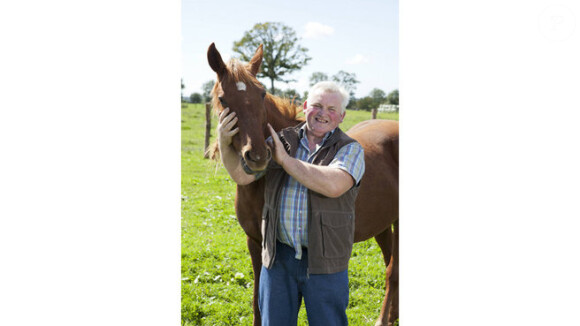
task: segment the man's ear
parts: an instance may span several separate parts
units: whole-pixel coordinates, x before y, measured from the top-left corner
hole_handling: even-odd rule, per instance
[[[303,111],[305,111],[307,107],[307,101],[305,100],[303,104]]]

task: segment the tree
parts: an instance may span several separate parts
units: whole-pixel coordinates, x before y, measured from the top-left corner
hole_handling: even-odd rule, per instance
[[[242,39],[234,42],[233,51],[240,54],[240,59],[244,61],[249,62],[259,45],[263,43],[263,50],[264,54],[260,71],[256,77],[264,77],[270,79],[271,85],[271,92],[274,93],[274,81],[290,82],[296,80],[290,79],[285,79],[287,75],[299,70],[308,63],[311,58],[307,56],[308,49],[298,44],[299,39],[296,35],[295,31],[290,27],[278,22],[268,22],[255,24],[253,29],[245,32]]]
[[[349,94],[352,99],[354,97],[354,93],[356,89],[356,84],[360,83],[359,82],[356,78],[356,74],[352,73],[349,73],[342,70],[341,69],[338,73],[332,76],[332,80],[340,84]]]
[[[313,72],[309,80],[309,86],[311,87],[315,84],[322,81],[327,81],[328,79],[328,75],[322,72]]]
[[[214,80],[210,80],[206,82],[202,85],[203,96],[203,100],[208,103],[211,99],[211,92],[214,86],[215,82]]]
[[[190,99],[191,103],[202,103],[203,99],[202,95],[199,93],[193,93],[190,95]]]
[[[372,100],[373,109],[374,108],[378,108],[379,105],[385,102],[386,98],[386,96],[385,92],[377,88],[375,88],[370,92],[369,96]]]
[[[301,101],[301,97],[299,93],[294,89],[285,89],[281,94],[282,96],[287,98],[291,100],[300,101]]]
[[[358,109],[369,111],[374,107],[373,99],[369,96],[367,96],[360,99],[356,102],[356,107],[357,105]]]
[[[183,102],[183,90],[185,87],[185,85],[183,83],[183,79],[181,79],[181,102]]]
[[[386,101],[390,104],[395,105],[399,105],[399,93],[398,89],[396,89],[390,93],[389,94],[386,98]]]
[[[356,103],[357,105],[357,98],[353,95],[351,95],[349,99],[349,102],[346,107],[348,109],[353,109],[357,108]]]

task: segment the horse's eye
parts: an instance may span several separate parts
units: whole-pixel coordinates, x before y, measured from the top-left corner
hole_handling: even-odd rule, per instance
[[[219,100],[223,107],[224,105],[224,107],[227,106],[225,99],[222,97],[218,97]]]
[[[266,95],[266,92],[263,92],[261,95],[262,99],[264,99]]]

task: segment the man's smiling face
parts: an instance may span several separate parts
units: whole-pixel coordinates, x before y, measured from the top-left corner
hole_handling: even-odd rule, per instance
[[[342,99],[340,93],[328,92],[325,92],[316,94],[310,98],[311,102],[304,102],[304,111],[307,123],[307,132],[311,135],[317,138],[323,138],[326,133],[334,129],[343,121],[345,114],[341,109]]]

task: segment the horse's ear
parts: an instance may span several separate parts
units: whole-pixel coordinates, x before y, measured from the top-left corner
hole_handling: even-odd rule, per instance
[[[216,48],[214,43],[212,43],[209,47],[207,52],[208,62],[210,66],[218,75],[219,77],[225,71],[226,67],[219,52]]]
[[[250,61],[250,68],[251,72],[255,77],[259,71],[260,67],[263,57],[263,44],[260,44],[254,55]]]

